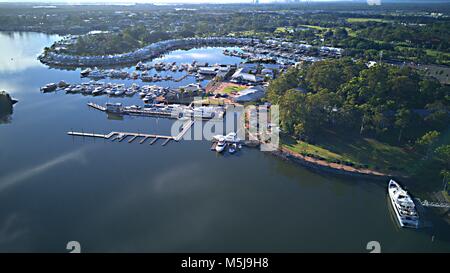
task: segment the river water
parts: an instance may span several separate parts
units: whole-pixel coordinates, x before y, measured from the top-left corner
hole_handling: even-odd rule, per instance
[[[65,135],[70,129],[108,133],[114,130],[169,134],[172,121],[159,118],[109,118],[104,113],[87,108],[86,102],[120,101],[126,104],[142,104],[138,98],[109,99],[105,97],[94,98],[80,95],[68,95],[63,92],[42,94],[38,89],[51,81],[81,82],[79,70],[71,71],[51,69],[39,63],[36,58],[43,48],[52,44],[59,37],[33,33],[0,33],[0,90],[8,91],[18,101],[8,123],[0,124],[0,252],[67,252],[66,245],[69,241],[79,241],[83,252],[368,252],[365,247],[369,241],[379,241],[382,252],[450,252],[450,229],[431,213],[426,214],[428,228],[417,230],[399,229],[392,216],[387,197],[385,183],[337,178],[318,174],[255,149],[245,149],[237,154],[222,156],[210,151],[210,143],[206,141],[182,141],[162,146],[158,141],[155,145],[76,138]],[[185,51],[174,51],[161,59],[187,63],[195,59],[212,63],[238,63],[240,59],[222,55],[222,48],[204,48]],[[188,78],[178,85],[184,85],[194,80]],[[166,81],[167,86],[176,84]]]

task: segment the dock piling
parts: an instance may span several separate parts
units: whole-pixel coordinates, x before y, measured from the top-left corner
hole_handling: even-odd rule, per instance
[[[167,138],[163,144],[161,145],[164,146],[168,144],[169,141],[170,143],[170,140],[173,140],[171,138]]]
[[[140,141],[140,144],[142,144],[150,137],[146,136]]]

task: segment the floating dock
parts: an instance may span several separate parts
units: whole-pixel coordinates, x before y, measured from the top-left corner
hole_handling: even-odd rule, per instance
[[[123,109],[122,111],[118,112],[110,112],[114,114],[129,115],[140,116],[159,117],[173,118],[176,119],[180,117],[175,113],[171,111],[154,111],[147,109]],[[105,112],[107,112],[107,108],[103,106],[99,105],[95,103],[90,102],[86,104],[92,108]]]
[[[92,102],[88,102],[87,105],[90,107],[103,112],[115,114],[120,115],[143,116],[152,117],[162,117],[174,119],[178,119],[182,117],[184,113],[182,109],[158,110],[155,108],[146,108],[138,109],[127,107],[123,107],[121,106],[116,109],[112,110],[108,110],[106,106],[102,106]],[[223,118],[225,114],[225,111],[221,107],[221,109],[214,111],[212,116],[193,116],[189,117],[198,120],[224,119]],[[193,102],[188,106],[189,107],[193,107]]]
[[[106,107],[99,105],[95,103],[89,102],[87,105],[95,109],[102,111],[106,111]]]

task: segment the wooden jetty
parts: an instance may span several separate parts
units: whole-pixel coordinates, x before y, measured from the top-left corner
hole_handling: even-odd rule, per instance
[[[89,133],[75,132],[68,132],[69,135],[76,136],[88,137],[101,138],[109,139],[112,135],[110,134],[106,135],[100,134]]]
[[[187,133],[194,123],[194,120],[188,120],[183,126],[181,132],[177,136],[173,136],[152,134],[148,134],[129,132],[118,132],[114,131],[107,134],[99,134],[91,133],[77,132],[71,131],[67,132],[68,135],[80,137],[87,137],[109,139],[112,141],[118,140],[119,143],[130,137],[127,143],[131,143],[139,137],[144,138],[140,142],[142,145],[146,140],[151,138],[153,140],[149,143],[152,145],[159,139],[163,139],[166,140],[162,143],[162,147],[168,144],[172,140],[177,142]]]
[[[450,208],[450,203],[444,202],[431,202],[426,200],[422,200],[418,198],[415,199],[423,206],[426,207],[443,208]]]
[[[188,77],[189,76],[191,75],[188,74],[186,74],[184,75],[179,78],[172,80],[175,82],[179,82]]]

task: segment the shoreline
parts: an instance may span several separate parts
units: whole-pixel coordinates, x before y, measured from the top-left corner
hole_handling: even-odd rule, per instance
[[[282,147],[274,151],[270,154],[300,165],[313,171],[329,174],[348,177],[357,178],[365,178],[375,180],[385,180],[393,178],[394,176],[387,174],[367,169],[361,169],[340,164],[336,163],[330,163],[323,160],[315,159],[311,157],[304,156],[300,154],[290,151],[287,149]]]
[[[360,169],[336,163],[329,163],[325,161],[312,158],[290,151],[285,148],[280,148],[275,151],[269,152],[274,156],[301,166],[309,170],[322,175],[334,175],[334,176],[357,179],[369,179],[373,181],[385,181],[396,178],[392,175],[386,174],[366,169]],[[442,208],[429,208],[431,213],[439,217],[448,224],[450,225],[450,209]],[[424,195],[428,197],[432,202],[438,202],[447,201],[442,192],[425,192]]]

